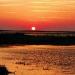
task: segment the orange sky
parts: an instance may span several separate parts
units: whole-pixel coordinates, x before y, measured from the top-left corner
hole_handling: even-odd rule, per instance
[[[37,30],[75,30],[75,0],[0,0],[0,29],[22,29],[20,30],[25,29],[29,29],[27,30],[31,29],[32,26],[35,26]]]

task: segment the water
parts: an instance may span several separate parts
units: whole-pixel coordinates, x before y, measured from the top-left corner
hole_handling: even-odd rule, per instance
[[[15,75],[75,75],[75,46],[59,46],[43,45],[27,45],[23,46],[14,46],[4,47],[0,47],[0,65],[5,65],[8,69],[10,71],[15,72]]]

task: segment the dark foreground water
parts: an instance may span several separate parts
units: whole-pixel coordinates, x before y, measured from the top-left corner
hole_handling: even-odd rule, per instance
[[[75,75],[75,46],[59,46],[43,45],[27,45],[23,46],[14,46],[4,47],[0,47],[0,65],[5,65],[8,69],[10,71],[15,72],[15,75]]]

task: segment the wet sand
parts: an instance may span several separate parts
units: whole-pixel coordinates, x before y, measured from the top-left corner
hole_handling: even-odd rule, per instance
[[[43,45],[26,45],[24,46],[12,46],[4,47],[0,47],[0,65],[5,65],[8,69],[9,70],[13,72],[15,72],[16,75],[75,75],[75,46],[59,46]]]

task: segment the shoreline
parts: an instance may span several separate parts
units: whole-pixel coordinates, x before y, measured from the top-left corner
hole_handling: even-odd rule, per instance
[[[13,45],[52,45],[61,46],[59,45],[64,46],[75,45],[75,32],[64,32],[66,31],[60,32],[61,31],[56,32],[52,32],[48,31],[50,32],[46,31],[19,31],[21,32],[17,31],[6,31],[8,32],[4,31],[0,31],[0,46],[4,46],[8,45],[6,46]]]

